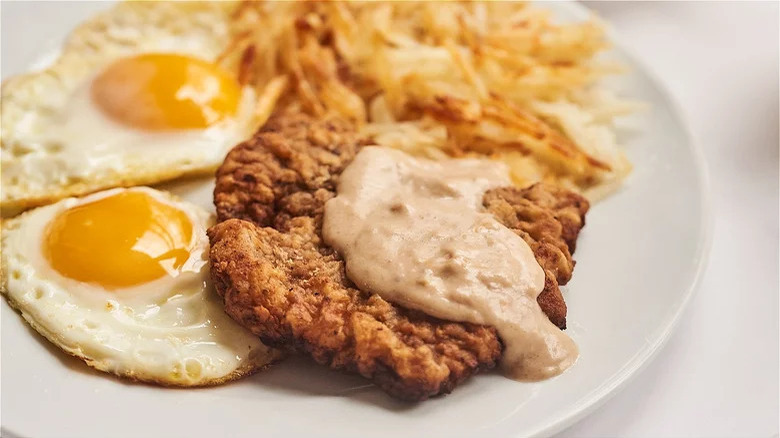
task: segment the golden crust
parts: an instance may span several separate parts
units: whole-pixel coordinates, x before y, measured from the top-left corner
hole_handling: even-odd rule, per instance
[[[538,262],[545,272],[545,286],[537,300],[541,307],[553,323],[561,329],[566,329],[566,305],[559,287],[566,284],[571,278],[575,263],[571,255],[575,249],[577,236],[585,223],[585,215],[589,208],[589,203],[584,197],[568,190],[541,183],[525,188],[505,187],[488,191],[483,198],[483,204],[502,224],[514,231],[525,240],[533,251]]]
[[[317,120],[296,112],[273,117],[263,131],[231,151],[216,176],[215,203],[220,223],[209,229],[211,272],[215,286],[224,299],[227,313],[270,345],[284,346],[311,356],[317,363],[363,375],[395,397],[416,401],[451,391],[457,384],[480,370],[495,367],[503,346],[493,328],[471,324],[443,321],[390,303],[378,296],[358,290],[345,275],[343,259],[320,239],[324,203],[335,195],[337,178],[363,143],[347,122],[333,118]],[[570,253],[588,204],[581,196],[559,189],[538,185],[528,189],[504,188],[486,194],[485,205],[496,217],[530,243],[548,278],[538,303],[558,327],[565,327],[566,307],[557,285],[568,282],[573,264]]]
[[[85,196],[108,188],[123,187],[127,188],[161,183],[181,178],[202,176],[212,174],[218,165],[203,167],[172,164],[164,169],[144,168],[130,174],[117,174],[113,177],[108,177],[102,180],[96,180],[84,181],[31,197],[9,200],[0,203],[0,215],[5,218],[12,217],[31,208],[46,205],[65,198],[75,196]]]
[[[318,116],[331,112],[363,124],[362,129],[379,144],[422,156],[474,154],[486,155],[506,161],[517,184],[526,185],[539,181],[552,182],[596,198],[616,189],[630,172],[630,166],[614,135],[614,118],[639,109],[639,104],[625,101],[597,82],[605,76],[622,72],[622,67],[598,55],[610,47],[604,26],[595,16],[589,20],[558,22],[547,10],[519,2],[398,2],[244,2],[233,16],[234,38],[226,55],[256,84],[266,84],[271,78],[288,77],[291,85],[281,98],[279,108],[289,101]]]

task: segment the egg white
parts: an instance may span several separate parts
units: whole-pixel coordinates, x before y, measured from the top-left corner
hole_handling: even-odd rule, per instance
[[[118,59],[145,53],[175,53],[215,62],[230,41],[229,16],[234,6],[229,2],[129,2],[122,3],[84,23],[74,30],[56,61],[45,70],[10,79],[2,84],[2,101],[0,151],[2,162],[0,204],[5,217],[32,206],[41,205],[69,196],[76,196],[112,187],[151,184],[186,175],[210,173],[220,164],[226,152],[254,130],[254,90],[250,87],[243,87],[237,114],[205,129],[153,132],[128,127],[109,119],[95,105],[89,95],[90,83],[103,69]]]
[[[69,354],[79,357],[94,368],[136,380],[178,386],[200,386],[220,383],[256,371],[279,357],[278,352],[263,345],[258,338],[237,324],[225,314],[220,299],[208,282],[208,241],[205,231],[211,220],[210,215],[194,205],[173,199],[170,195],[152,189],[140,187],[131,189],[116,189],[100,192],[80,199],[69,198],[48,206],[32,210],[3,224],[2,233],[2,291],[9,301],[36,330]],[[47,224],[60,213],[74,206],[112,195],[122,190],[143,191],[158,200],[183,210],[193,223],[192,252],[177,278],[168,276],[137,286],[109,291],[97,285],[77,281],[63,276],[51,267],[41,251]]]

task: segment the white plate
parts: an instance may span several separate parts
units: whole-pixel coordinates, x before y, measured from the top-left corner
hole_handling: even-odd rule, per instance
[[[633,68],[633,73],[618,82],[630,95],[649,103],[653,110],[642,115],[642,132],[620,138],[636,168],[621,192],[596,205],[590,213],[576,253],[577,269],[565,293],[569,309],[569,332],[580,346],[581,357],[574,367],[558,378],[536,384],[518,383],[494,374],[476,376],[450,395],[419,404],[407,404],[393,400],[362,379],[319,368],[302,359],[292,359],[246,380],[213,389],[177,390],[125,383],[98,373],[59,352],[33,331],[3,302],[2,307],[1,396],[3,435],[29,437],[248,436],[338,436],[342,437],[455,436],[546,436],[564,428],[594,409],[647,363],[669,336],[691,294],[703,266],[709,243],[708,196],[701,157],[668,94],[635,61],[621,53],[617,56]],[[104,3],[51,3],[3,3],[2,31],[4,75],[25,70],[35,55],[46,51],[91,9],[107,7]],[[199,203],[211,206],[209,181],[177,185],[174,190]],[[582,19],[588,12],[576,3],[549,3],[563,18]]]

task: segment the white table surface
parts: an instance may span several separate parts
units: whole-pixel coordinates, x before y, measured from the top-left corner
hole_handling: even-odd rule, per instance
[[[613,25],[622,45],[635,54],[668,87],[684,111],[704,151],[710,175],[714,207],[714,237],[710,261],[699,288],[675,333],[658,357],[622,391],[593,414],[562,433],[559,437],[770,437],[778,434],[778,119],[778,3],[718,2],[585,2]]]
[[[563,437],[662,437],[673,436],[698,437],[776,437],[778,430],[778,118],[778,3],[585,2],[613,24],[623,46],[633,52],[669,88],[682,107],[705,152],[712,183],[715,233],[709,266],[698,291],[673,337],[655,360],[621,392],[592,415],[559,435]],[[36,54],[15,52],[12,41],[2,41],[3,60],[13,65],[27,65]],[[19,37],[41,39],[30,24],[3,20]],[[77,20],[78,12],[58,16],[63,35]],[[13,4],[4,2],[4,12],[11,12]],[[100,10],[105,5],[93,4],[89,7]],[[2,77],[18,72],[3,70]]]

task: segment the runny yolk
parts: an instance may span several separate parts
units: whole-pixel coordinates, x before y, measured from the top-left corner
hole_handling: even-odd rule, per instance
[[[241,92],[239,84],[228,72],[213,64],[196,58],[174,54],[153,53],[120,59],[112,64],[95,78],[91,86],[91,98],[105,114],[114,120],[132,127],[147,130],[199,129],[236,114]]]
[[[43,253],[53,268],[65,277],[84,282],[95,283],[107,289],[112,289],[135,286],[169,275],[175,276],[190,256],[189,250],[192,233],[192,224],[189,218],[183,211],[161,202],[142,192],[126,191],[66,210],[51,221],[45,233]]]

